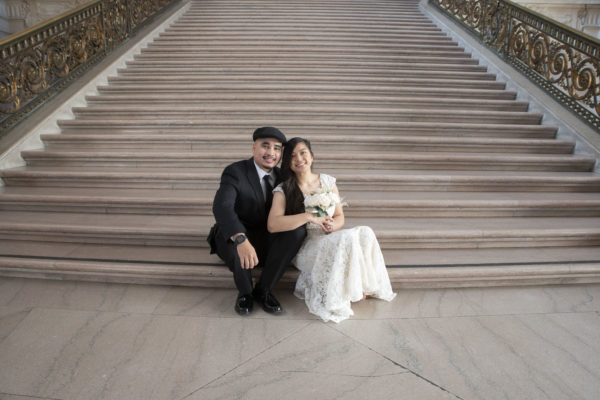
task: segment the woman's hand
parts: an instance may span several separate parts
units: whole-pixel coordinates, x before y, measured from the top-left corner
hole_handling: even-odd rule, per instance
[[[319,217],[315,214],[311,213],[309,213],[308,220],[312,223],[318,225],[322,228],[324,232],[328,232],[328,233],[333,231],[334,222],[333,218],[328,215],[323,216]]]

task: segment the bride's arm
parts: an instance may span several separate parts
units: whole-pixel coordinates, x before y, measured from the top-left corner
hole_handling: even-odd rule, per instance
[[[326,231],[329,232],[333,232],[338,230],[342,228],[345,222],[345,216],[344,218],[343,208],[341,204],[338,204],[335,208],[333,218],[333,224],[331,224],[331,228]],[[334,184],[333,191],[335,193],[341,198],[337,185]]]
[[[309,222],[312,222],[323,227],[324,222],[332,220],[328,216],[318,217],[314,214],[308,213],[307,212],[293,215],[285,215],[285,195],[279,191],[275,191],[272,204],[267,223],[267,228],[269,232],[273,233],[293,230]]]

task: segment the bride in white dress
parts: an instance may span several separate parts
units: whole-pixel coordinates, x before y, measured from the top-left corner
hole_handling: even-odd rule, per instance
[[[339,322],[353,315],[351,303],[370,297],[391,301],[395,296],[392,290],[382,253],[374,233],[370,227],[360,226],[349,229],[341,229],[344,224],[344,214],[335,178],[331,176],[312,172],[313,154],[308,140],[301,138],[293,138],[286,144],[283,154],[281,167],[283,183],[274,189],[273,201],[267,224],[269,232],[280,232],[294,229],[307,224],[307,236],[293,263],[301,271],[293,294],[304,300],[310,311],[325,321]]]

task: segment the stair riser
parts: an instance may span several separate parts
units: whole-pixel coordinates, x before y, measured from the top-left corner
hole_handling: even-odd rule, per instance
[[[481,236],[456,238],[431,236],[417,237],[378,237],[379,244],[382,249],[433,249],[437,248],[448,249],[453,248],[457,249],[535,247],[575,247],[596,246],[600,245],[600,234],[594,235],[575,235],[552,237],[539,236],[535,237],[502,237],[486,238],[484,232]],[[179,236],[171,235],[167,236],[155,235],[110,233],[104,234],[83,231],[78,233],[56,232],[37,232],[15,231],[7,232],[0,230],[0,240],[53,242],[62,243],[84,243],[108,245],[114,244],[177,247],[209,248],[205,235],[200,234],[196,236]],[[205,226],[201,231],[208,231]]]
[[[126,98],[133,93],[147,100],[155,100],[164,99],[168,101],[178,99],[183,102],[187,100],[210,101],[236,101],[251,101],[265,99],[304,101],[319,99],[330,99],[334,101],[370,101],[370,96],[377,95],[384,101],[394,102],[396,97],[420,98],[425,97],[439,100],[460,98],[459,103],[463,100],[473,102],[479,100],[514,100],[516,96],[514,92],[495,90],[471,90],[419,88],[406,87],[393,90],[388,89],[381,93],[375,93],[368,90],[353,90],[347,86],[344,90],[329,89],[325,87],[313,87],[309,90],[305,90],[301,87],[287,88],[267,87],[254,89],[234,88],[228,89],[223,87],[219,90],[207,88],[193,91],[186,91],[184,86],[169,87],[162,85],[149,85],[144,87],[119,85],[120,86],[98,86],[99,96],[89,96],[85,99],[91,101],[97,100]]]
[[[334,101],[311,99],[285,100],[253,99],[233,100],[225,100],[202,98],[204,99],[189,99],[163,98],[159,99],[125,98],[107,96],[105,97],[95,97],[87,99],[88,106],[114,106],[119,104],[126,106],[136,104],[140,109],[160,106],[164,110],[169,108],[174,109],[185,106],[200,106],[209,102],[213,105],[222,103],[223,107],[241,108],[250,102],[261,103],[263,107],[273,109],[282,106],[288,108],[300,105],[307,101],[312,105],[322,105],[329,108],[334,104],[350,107],[371,107],[374,111],[378,108],[418,108],[422,110],[455,110],[459,111],[470,110],[477,112],[491,111],[496,112],[527,112],[528,105],[519,102],[509,103],[486,103],[480,100],[479,105],[475,102],[454,101],[448,98],[447,102],[437,101],[422,101],[406,102],[388,100],[362,101],[360,99],[348,100],[341,98],[334,103]]]
[[[190,189],[211,190],[216,191],[218,187],[218,181],[208,181],[203,179],[193,180],[173,180],[169,179],[163,180],[149,179],[114,179],[101,177],[96,179],[76,179],[66,178],[62,179],[34,178],[12,178],[2,177],[4,184],[8,186],[50,187],[92,188],[125,188],[148,189]]]
[[[383,151],[402,152],[444,152],[479,153],[483,152],[492,153],[541,154],[571,154],[574,146],[569,144],[563,145],[531,146],[481,145],[444,145],[436,144],[426,145],[408,144],[404,145],[388,144],[373,145],[321,143],[311,140],[313,150],[317,152],[324,151],[346,151],[350,153],[357,153]],[[243,151],[249,148],[249,144],[233,144],[214,142],[189,141],[167,142],[154,142],[150,140],[140,141],[133,140],[129,141],[114,141],[84,140],[70,141],[62,139],[43,139],[47,150],[125,150],[130,149],[154,151],[164,150],[162,151],[208,150],[212,149],[219,150],[226,146],[233,151]]]
[[[183,48],[173,48],[169,46],[157,46],[140,49],[140,55],[157,55],[166,56],[200,58],[204,55],[235,56],[244,59],[247,52],[268,59],[272,57],[281,58],[293,52],[296,57],[310,58],[321,55],[333,55],[338,57],[359,56],[364,57],[375,56],[397,56],[402,55],[415,56],[462,57],[469,58],[470,54],[464,52],[463,48],[455,46],[430,46],[413,44],[415,45],[395,46],[374,48],[368,47],[356,48],[351,45],[345,46],[325,46],[321,47],[301,46],[271,46],[267,45],[259,46],[223,46],[219,47],[203,46],[187,46]]]
[[[292,124],[276,124],[288,137],[305,136],[307,131],[316,134],[326,134],[363,135],[368,132],[378,135],[403,136],[439,136],[441,132],[448,137],[512,138],[550,139],[556,137],[556,131],[553,127],[525,126],[520,129],[507,129],[498,125],[492,128],[475,126],[460,126],[420,127],[416,126],[396,127],[366,126],[344,127],[334,127],[312,126],[308,120],[304,126]],[[256,128],[257,124],[248,123],[233,127],[228,124],[224,126],[209,124],[166,125],[162,126],[157,124],[149,125],[132,124],[126,127],[116,124],[105,125],[95,124],[78,121],[64,121],[57,121],[64,134],[92,135],[105,134],[108,128],[112,134],[144,134],[161,136],[172,134],[192,134],[206,132],[210,132],[216,135],[220,134],[239,133],[246,135],[250,144],[252,131]]]
[[[594,161],[572,161],[565,157],[564,161],[515,162],[511,161],[491,160],[487,162],[473,161],[404,160],[392,161],[374,159],[370,160],[318,160],[319,167],[325,170],[337,168],[358,169],[407,170],[439,170],[512,171],[545,171],[578,172],[591,171],[594,166]],[[143,167],[154,168],[223,168],[236,160],[226,159],[201,159],[193,158],[161,159],[157,157],[149,159],[93,158],[89,157],[81,158],[48,158],[42,153],[38,158],[23,153],[23,157],[29,166],[40,167],[79,167],[83,166],[139,168]]]
[[[472,238],[460,238],[456,239],[446,238],[439,239],[433,238],[429,238],[425,240],[398,239],[394,240],[378,239],[382,249],[397,250],[403,249],[407,250],[412,249],[460,249],[505,248],[548,247],[575,247],[596,246],[600,245],[600,237],[584,237],[545,238],[541,237],[535,238],[521,238],[517,237],[513,238],[492,239]]]
[[[394,123],[411,122],[483,124],[538,125],[541,118],[535,114],[512,116],[491,116],[463,113],[441,115],[437,113],[433,114],[424,113],[403,115],[399,112],[395,114],[379,114],[374,112],[370,114],[348,114],[341,110],[336,115],[336,119],[342,119],[347,123],[354,121],[359,123],[388,121]],[[177,120],[184,121],[187,115],[189,121],[190,113],[174,111],[170,112],[147,113],[143,111],[136,112],[132,111],[97,112],[91,109],[84,110],[77,110],[75,114],[79,122],[84,122],[88,120],[103,120],[109,123],[118,124],[122,121],[124,123],[134,120],[139,123],[150,123],[154,121],[163,122],[167,120]],[[291,119],[306,119],[315,122],[326,119],[332,121],[325,115],[320,115],[312,113],[293,112],[277,113],[269,110],[267,105],[263,110],[259,109],[253,112],[239,112],[235,113],[221,112],[193,112],[194,119],[189,122],[201,124],[200,118],[204,115],[208,118],[220,118],[234,123],[238,121],[242,122],[256,115],[262,115],[264,120],[277,121],[279,126],[284,125]]]
[[[302,44],[315,42],[319,43],[325,34],[324,32],[304,31],[279,31],[273,30],[268,33],[249,32],[245,35],[235,31],[216,32],[208,30],[197,30],[193,32],[189,30],[171,30],[160,33],[153,43],[162,44],[177,44],[188,43],[194,45],[225,43],[231,44],[248,43],[261,44],[266,41],[270,43],[281,42],[288,43],[292,41]],[[453,43],[452,39],[439,32],[431,31],[424,31],[412,33],[405,32],[389,33],[381,32],[372,34],[337,31],[331,31],[326,34],[329,41],[340,42],[349,41],[361,43],[400,43],[415,42],[432,44],[443,43]]]
[[[104,264],[65,260],[0,259],[0,275],[8,277],[106,282],[134,284],[152,284],[235,289],[230,270],[221,265],[201,268],[175,265],[156,266],[121,263],[110,263]],[[393,289],[489,287],[527,285],[574,284],[588,284],[600,282],[600,274],[598,265],[592,265],[574,272],[570,265],[552,265],[543,270],[539,268],[529,269],[520,267],[517,274],[512,268],[502,270],[492,267],[475,268],[471,267],[438,268],[434,267],[414,268],[387,268]],[[288,268],[277,285],[279,289],[293,289],[298,276],[298,270]],[[259,271],[253,271],[253,277],[258,278]]]
[[[340,77],[345,77],[389,79],[406,79],[410,78],[423,79],[430,76],[435,79],[445,78],[455,80],[495,81],[495,76],[484,72],[455,70],[451,71],[439,71],[443,68],[429,70],[425,69],[413,70],[399,68],[392,69],[352,69],[320,68],[318,72],[308,68],[291,68],[285,74],[295,73],[304,78],[311,76],[320,79],[329,75]],[[213,76],[217,79],[222,79],[223,74],[232,74],[232,80],[239,80],[243,78],[240,74],[249,74],[264,79],[270,79],[277,76],[280,69],[264,68],[247,68],[245,72],[242,68],[205,68],[200,73],[196,67],[181,68],[157,69],[118,69],[119,79],[145,79],[150,80],[155,77],[160,78],[167,76],[172,77],[187,77],[196,81],[206,80],[210,81]],[[298,78],[290,76],[290,81]]]
[[[195,71],[210,72],[220,72],[229,71],[238,72],[243,70],[254,73],[258,71],[265,71],[270,70],[278,73],[282,68],[287,70],[294,69],[312,71],[324,69],[342,71],[361,71],[374,72],[378,71],[393,72],[400,70],[436,71],[442,70],[449,72],[459,71],[465,73],[487,73],[487,67],[475,64],[459,63],[444,63],[440,60],[432,60],[433,63],[416,62],[412,60],[403,62],[370,62],[326,61],[319,61],[273,62],[267,67],[259,60],[246,60],[246,62],[228,62],[225,67],[225,61],[206,60],[202,62],[186,62],[177,60],[163,61],[156,60],[155,62],[139,61],[127,62],[127,69],[119,69],[123,72],[127,71],[139,74],[146,72],[162,71],[169,74],[177,71],[195,68]]]
[[[256,64],[264,65],[265,58],[269,57],[269,65],[305,63],[313,64],[334,63],[352,63],[386,64],[403,65],[412,63],[421,64],[432,63],[436,65],[467,65],[474,66],[479,65],[479,61],[466,55],[459,53],[449,55],[436,53],[422,54],[398,53],[394,54],[377,54],[364,57],[359,54],[321,53],[308,53],[294,52],[283,54],[264,54],[248,52],[240,52],[234,58],[228,53],[222,54],[211,52],[199,55],[194,53],[180,54],[170,54],[168,58],[164,57],[159,53],[140,53],[133,56],[135,62],[142,61],[148,63],[155,62],[159,64],[196,65],[200,67],[204,65],[238,65],[247,63],[251,65]]]
[[[97,234],[92,232],[72,234],[63,232],[20,232],[12,231],[12,233],[0,231],[0,240],[49,242],[64,243],[97,244],[108,245],[134,245],[153,246],[176,247],[205,247],[206,237],[196,236],[191,237],[181,236],[177,237],[154,235],[126,235],[118,233]]]
[[[557,182],[536,181],[518,182],[498,182],[493,179],[487,180],[470,182],[451,179],[446,182],[426,181],[420,181],[378,182],[372,179],[363,181],[338,181],[341,190],[395,191],[433,191],[466,192],[480,191],[495,192],[600,192],[600,182],[594,181],[575,183],[567,179]],[[206,179],[189,180],[179,179],[139,179],[99,177],[95,179],[71,178],[26,177],[4,176],[0,175],[7,186],[56,187],[66,187],[79,188],[83,187],[98,188],[126,188],[149,189],[192,189],[217,191],[219,179],[210,180]]]
[[[326,84],[335,84],[337,88],[344,90],[344,83],[349,82],[352,86],[352,90],[362,86],[365,93],[372,93],[395,85],[422,88],[468,89],[487,90],[501,90],[505,89],[505,83],[493,81],[461,80],[413,79],[407,79],[400,82],[387,82],[383,79],[372,78],[372,80],[356,78],[336,77],[316,76],[311,79],[294,80],[294,85],[302,85],[302,90],[310,92],[315,85]],[[152,86],[151,92],[154,92],[156,87],[162,85],[165,90],[178,90],[180,86],[183,92],[194,92],[208,88],[212,90],[223,87],[227,90],[235,87],[261,84],[283,86],[291,82],[278,76],[266,76],[262,77],[256,76],[252,78],[240,76],[238,80],[225,78],[219,79],[206,79],[206,82],[189,78],[185,80],[171,80],[167,77],[160,79],[157,75],[156,79],[141,79],[113,77],[108,79],[110,83],[117,85],[124,85],[131,86],[134,91],[143,90],[145,86]],[[187,84],[182,82],[186,80]]]
[[[577,206],[573,208],[567,206],[554,208],[550,207],[501,207],[495,208],[489,207],[481,208],[465,206],[443,208],[437,207],[401,207],[395,208],[359,207],[351,204],[344,212],[346,218],[399,218],[406,217],[413,218],[434,217],[451,218],[476,217],[600,217],[600,206],[586,207]],[[170,205],[159,205],[145,206],[141,204],[133,203],[122,205],[96,204],[92,202],[85,204],[78,203],[74,204],[62,203],[38,202],[33,203],[24,201],[12,202],[0,200],[0,211],[16,211],[55,212],[103,214],[173,215],[204,216],[212,216],[212,205],[200,206],[193,206],[176,204]]]
[[[424,54],[429,50],[436,53],[453,54],[461,54],[465,51],[454,42],[430,40],[403,40],[401,44],[393,43],[382,43],[374,44],[358,40],[356,42],[350,43],[339,41],[318,42],[308,41],[299,42],[289,41],[274,43],[270,41],[256,42],[249,42],[243,41],[239,43],[233,42],[220,44],[215,42],[187,43],[182,43],[175,41],[161,41],[150,44],[141,51],[142,54],[150,54],[155,52],[185,55],[190,52],[200,54],[207,52],[217,52],[222,53],[228,50],[232,52],[242,51],[269,52],[274,50],[291,51],[297,50],[302,53],[314,52],[318,53],[326,50],[338,53],[348,52],[354,54],[358,52],[367,52],[380,54],[402,52],[414,50],[414,54]]]

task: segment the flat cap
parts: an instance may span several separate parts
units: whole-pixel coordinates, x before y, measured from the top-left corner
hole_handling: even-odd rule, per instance
[[[253,134],[253,141],[262,138],[273,138],[279,140],[284,146],[287,141],[285,135],[281,131],[274,127],[260,127],[255,130]]]

